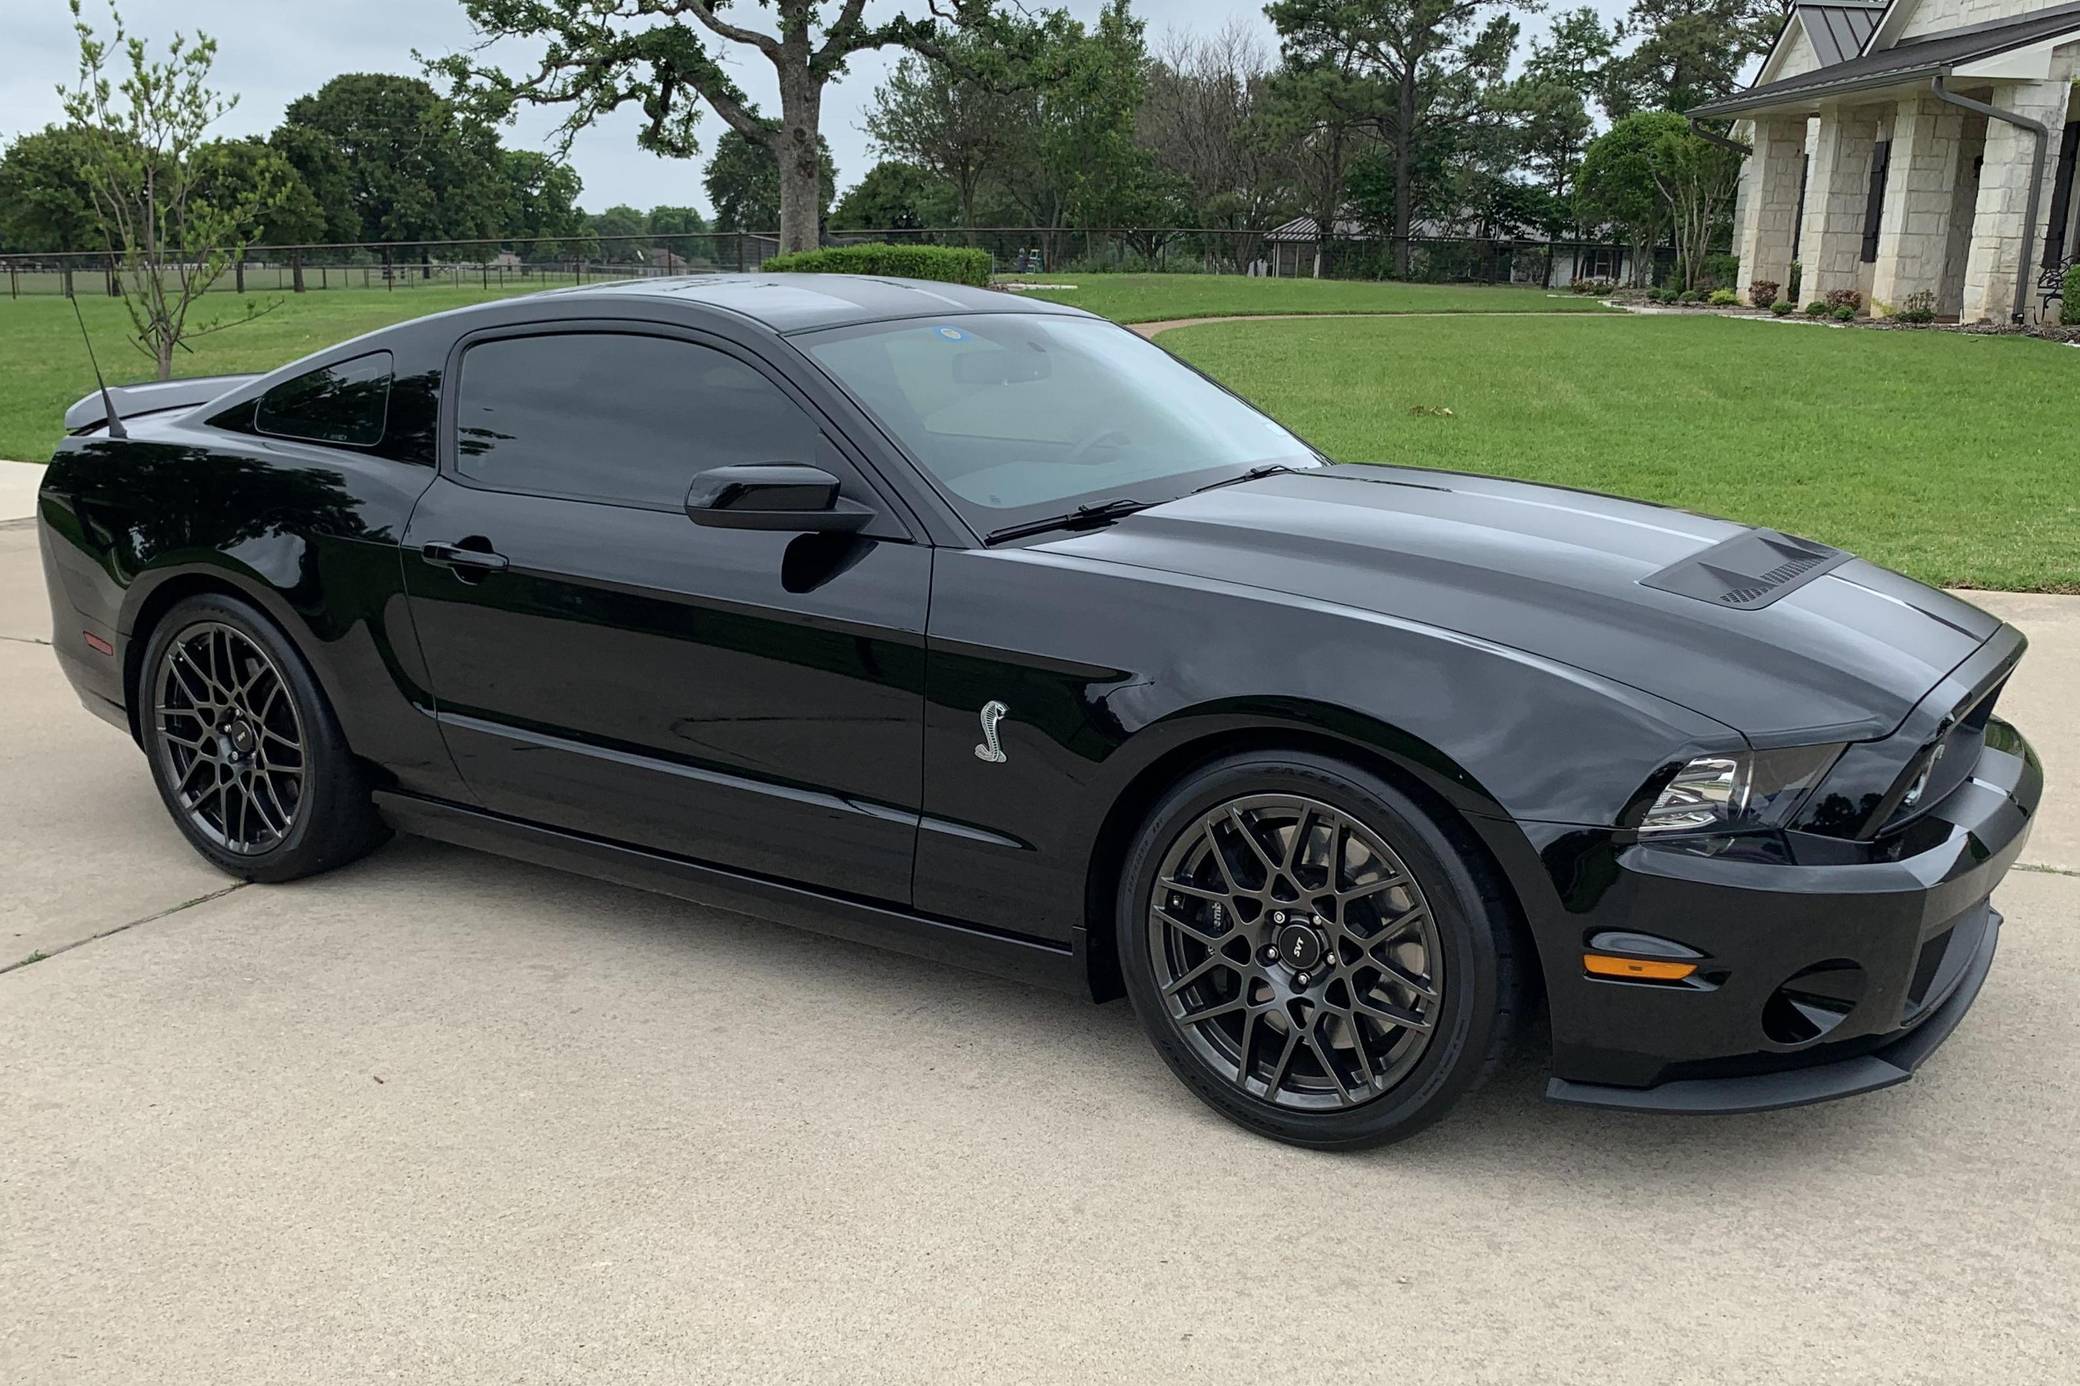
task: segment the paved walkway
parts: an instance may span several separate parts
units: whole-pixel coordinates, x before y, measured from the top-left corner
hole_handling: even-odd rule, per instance
[[[35,497],[45,469],[41,464],[19,463],[0,460],[0,523],[33,515],[35,510]]]

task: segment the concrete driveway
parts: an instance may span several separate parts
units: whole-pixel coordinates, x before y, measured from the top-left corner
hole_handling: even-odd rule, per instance
[[[1424,1138],[1372,1156],[1307,1155],[1244,1136],[1190,1101],[1146,1047],[1130,1015],[508,861],[410,841],[313,883],[227,889],[166,824],[135,749],[76,705],[54,666],[31,531],[0,527],[0,963],[53,954],[0,975],[0,1382],[925,1380],[2072,1381],[2080,1374],[2080,875],[2019,871],[2000,897],[2009,918],[1995,972],[1968,1023],[1910,1085],[1845,1103],[1763,1116],[1684,1121],[1547,1106],[1532,1050]],[[2080,620],[2053,602],[2039,618],[2034,666],[2006,704],[2069,776],[2070,711]],[[2034,864],[2079,867],[2070,820],[2032,842]]]

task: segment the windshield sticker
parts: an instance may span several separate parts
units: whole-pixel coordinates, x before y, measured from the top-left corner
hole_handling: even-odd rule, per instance
[[[938,335],[944,339],[953,342],[960,342],[968,339],[969,334],[956,327],[944,325],[937,328]]]

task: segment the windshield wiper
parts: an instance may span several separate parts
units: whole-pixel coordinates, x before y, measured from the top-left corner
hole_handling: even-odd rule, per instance
[[[1286,463],[1269,463],[1256,466],[1239,475],[1215,481],[1194,489],[1193,495],[1206,491],[1282,473],[1294,472],[1300,470]]]
[[[1060,529],[1073,529],[1097,526],[1150,507],[1158,502],[1122,497],[1083,505],[1067,513],[1017,524],[989,532],[984,539],[985,545]]]

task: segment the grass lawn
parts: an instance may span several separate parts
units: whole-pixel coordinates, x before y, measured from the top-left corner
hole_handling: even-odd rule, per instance
[[[1199,326],[1165,333],[1162,343],[1233,386],[1335,457],[1486,472],[1621,494],[1768,525],[1837,545],[1931,584],[2080,592],[2080,453],[2073,434],[2073,401],[2080,396],[2080,351],[2034,339],[1852,330],[1711,318],[1634,317],[1340,320]]]
[[[329,290],[301,295],[252,295],[259,304],[279,298],[281,304],[259,319],[196,340],[192,354],[179,353],[175,374],[183,376],[270,370],[313,351],[400,320],[501,296],[499,291],[438,287],[394,290]],[[93,389],[93,379],[70,303],[56,295],[0,299],[0,459],[39,461],[47,459],[61,436],[63,409]],[[105,376],[111,385],[152,378],[152,362],[128,343],[132,327],[120,302],[96,294],[79,298]],[[240,301],[225,293],[204,297],[192,321],[207,322],[240,310]]]
[[[1588,297],[1523,287],[1325,280],[1185,274],[1033,274],[1012,279],[1074,288],[1035,290],[1032,296],[1052,299],[1128,323],[1208,316],[1295,313],[1491,313],[1612,312]]]

